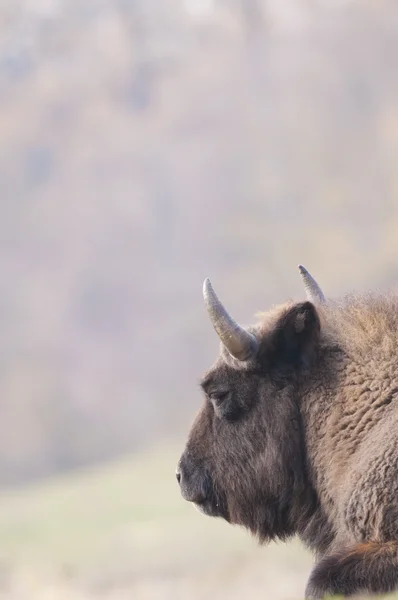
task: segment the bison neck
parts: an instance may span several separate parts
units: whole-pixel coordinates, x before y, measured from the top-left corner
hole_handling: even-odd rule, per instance
[[[316,494],[316,507],[306,526],[299,533],[304,542],[320,555],[339,545],[355,543],[363,540],[381,538],[384,532],[380,531],[378,509],[374,501],[380,488],[380,495],[384,494],[385,482],[381,481],[374,466],[377,462],[378,453],[382,456],[392,452],[391,445],[393,441],[387,431],[395,423],[398,427],[398,414],[395,408],[398,397],[398,388],[395,375],[398,367],[398,359],[395,352],[392,360],[387,344],[373,350],[372,355],[351,354],[336,347],[326,349],[321,359],[318,371],[302,385],[300,401],[308,468],[308,479]],[[367,480],[372,477],[372,489]]]

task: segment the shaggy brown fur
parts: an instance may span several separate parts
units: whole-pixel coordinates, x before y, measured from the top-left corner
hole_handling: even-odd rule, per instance
[[[219,358],[203,379],[204,404],[192,427],[186,447],[179,464],[178,478],[183,496],[196,504],[206,514],[223,517],[229,522],[244,525],[263,541],[298,535],[316,554],[318,562],[309,580],[306,597],[316,599],[331,593],[348,595],[360,592],[388,592],[398,586],[398,297],[351,297],[340,303],[328,304],[317,309],[309,302],[284,305],[264,315],[260,324],[250,329],[261,343],[256,358],[246,362],[236,361],[223,347]]]

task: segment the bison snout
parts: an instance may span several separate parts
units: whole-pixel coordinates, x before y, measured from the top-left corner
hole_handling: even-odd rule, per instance
[[[215,492],[213,481],[208,468],[204,468],[200,461],[195,460],[188,454],[184,454],[179,463],[176,470],[176,477],[179,484],[182,497],[186,500],[192,503],[205,515],[216,517],[224,517],[228,522],[229,518],[225,497],[219,489],[217,495]]]
[[[180,487],[181,493],[184,499],[195,504],[200,504],[206,501],[207,497],[204,474],[203,474],[200,469],[195,468],[195,465],[188,460],[182,461],[178,465],[176,471],[176,478]]]

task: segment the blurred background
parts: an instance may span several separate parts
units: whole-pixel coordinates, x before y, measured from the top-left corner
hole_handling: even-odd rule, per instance
[[[301,597],[312,559],[297,542],[260,548],[246,533],[200,515],[182,500],[173,474],[191,422],[201,404],[197,381],[218,354],[218,342],[204,311],[201,288],[207,275],[232,313],[245,324],[276,302],[305,297],[296,264],[305,263],[331,298],[352,290],[397,288],[398,280],[398,5],[393,0],[4,0],[0,4],[0,372],[0,598],[24,600],[105,598],[110,600],[293,599]]]

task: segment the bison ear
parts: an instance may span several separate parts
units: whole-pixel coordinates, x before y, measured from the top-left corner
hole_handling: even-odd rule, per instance
[[[317,346],[319,341],[320,325],[319,317],[315,306],[310,302],[303,302],[294,305],[282,316],[278,322],[274,333],[273,350],[276,354],[276,361],[286,363],[293,363],[297,366],[307,366],[311,363]]]

